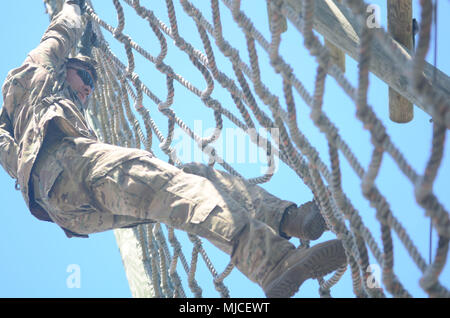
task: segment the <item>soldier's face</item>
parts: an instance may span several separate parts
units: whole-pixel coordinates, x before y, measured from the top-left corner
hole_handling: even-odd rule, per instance
[[[89,71],[80,68],[68,67],[67,70],[67,75],[66,79],[68,83],[71,87],[77,94],[82,103],[85,104],[88,98],[93,91],[92,76]],[[85,71],[87,73],[81,73]],[[90,75],[90,80],[89,78]]]

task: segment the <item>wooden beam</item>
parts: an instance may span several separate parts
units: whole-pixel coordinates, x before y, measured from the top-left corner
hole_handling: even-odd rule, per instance
[[[412,0],[387,0],[388,26],[388,31],[394,39],[407,48],[412,51],[414,50],[413,45],[412,19],[413,17]],[[399,123],[406,123],[411,121],[414,117],[413,104],[407,99],[400,95],[397,91],[390,87],[389,90],[389,114],[392,121]]]
[[[315,0],[314,25],[314,29],[328,40],[338,47],[355,60],[359,60],[359,46],[362,27],[361,23],[356,19],[347,7],[331,0]],[[398,66],[392,58],[381,46],[378,41],[374,41],[371,50],[372,55],[370,65],[370,71],[411,102],[432,116],[434,109],[424,101],[421,97],[407,89],[408,81],[399,71]],[[425,61],[424,72],[424,76],[433,82],[433,90],[446,98],[446,100],[450,100],[450,79],[447,75]],[[302,2],[298,0],[284,0],[297,14],[302,15]],[[400,44],[399,45],[406,59],[411,59],[412,52]],[[443,122],[450,130],[450,114],[443,118],[437,118],[438,121]],[[431,80],[436,72],[436,81]]]

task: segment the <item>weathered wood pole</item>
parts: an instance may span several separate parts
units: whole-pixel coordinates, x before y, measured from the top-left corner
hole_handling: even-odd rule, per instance
[[[325,37],[325,44],[327,47],[336,65],[345,73],[346,67],[345,62],[346,64],[346,60],[345,53],[340,49],[328,40]],[[342,0],[336,0],[337,2],[342,3]]]
[[[413,52],[413,44],[412,17],[413,17],[412,0],[387,0],[388,31],[395,40]],[[397,123],[408,123],[413,119],[414,115],[413,104],[401,95],[393,88],[389,86],[389,115],[391,120]]]

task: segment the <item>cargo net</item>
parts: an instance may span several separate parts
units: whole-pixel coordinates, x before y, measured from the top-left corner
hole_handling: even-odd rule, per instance
[[[99,44],[91,51],[99,65],[99,84],[91,101],[92,122],[104,142],[127,147],[144,148],[154,154],[158,151],[167,156],[170,163],[180,167],[183,163],[173,144],[175,129],[180,129],[191,138],[208,159],[208,164],[240,177],[244,176],[222,158],[214,145],[223,131],[225,121],[248,133],[252,142],[262,149],[267,156],[267,169],[260,177],[246,178],[252,184],[263,184],[270,181],[276,170],[275,162],[278,158],[311,192],[312,197],[318,202],[331,234],[342,240],[349,264],[324,278],[318,279],[320,297],[331,297],[331,290],[349,269],[353,292],[356,297],[387,297],[386,292],[395,297],[412,297],[394,269],[394,242],[406,251],[402,257],[410,258],[421,273],[417,283],[426,294],[433,297],[450,297],[450,292],[439,280],[446,264],[450,231],[449,214],[433,190],[443,156],[449,116],[449,100],[440,95],[422,74],[430,41],[433,6],[432,1],[422,1],[419,39],[414,59],[407,59],[385,30],[366,26],[366,2],[355,0],[344,0],[341,4],[361,23],[359,53],[355,68],[356,80],[354,85],[334,62],[329,49],[314,31],[314,0],[297,1],[301,4],[301,15],[285,0],[252,1],[252,5],[267,5],[270,13],[264,36],[255,26],[251,17],[243,11],[239,0],[212,0],[208,2],[209,12],[203,12],[188,0],[181,0],[175,4],[172,0],[160,1],[165,11],[164,16],[158,16],[149,3],[144,4],[137,0],[112,0],[114,17],[104,15],[93,8],[94,1],[88,1],[86,15],[93,23]],[[368,103],[369,71],[372,56],[371,45],[377,41],[391,56],[409,81],[407,89],[423,100],[429,114],[433,117],[431,149],[422,174],[416,172],[388,134],[386,127]],[[198,280],[197,268],[201,259],[211,273],[214,286],[222,297],[230,297],[230,292],[223,282],[233,269],[232,262],[218,271],[204,248],[207,243],[197,236],[187,234],[191,246],[180,242],[177,231],[162,224],[136,226],[133,231],[142,248],[147,274],[153,286],[155,297],[189,297],[186,288],[196,297],[201,297],[203,292]],[[412,186],[417,204],[426,214],[419,215],[430,222],[438,238],[432,261],[426,260],[395,214],[376,181],[384,159],[388,157]],[[365,168],[324,109],[325,79],[339,86],[349,100],[335,102],[334,107],[347,107],[353,104],[355,117],[347,120],[356,135],[360,126],[365,129],[372,149]],[[314,78],[304,84],[298,79],[304,67],[298,60],[295,69],[285,61],[279,50],[286,22],[298,34],[293,50],[302,43],[315,62]],[[194,105],[184,105],[183,97],[176,102],[174,87],[181,96],[188,94],[198,97],[196,105],[205,105],[205,113],[213,115],[215,128],[211,136],[203,137],[178,116],[178,112]],[[361,213],[343,187],[344,162],[360,180],[359,190],[371,207]],[[176,48],[189,59],[204,81],[189,81],[190,72],[172,68],[168,56]],[[245,50],[238,50],[224,34],[227,26],[221,22],[224,15],[231,17],[243,36]],[[139,45],[124,29],[127,22],[138,17],[146,20],[147,29],[140,30],[139,41],[150,41],[150,50]],[[309,123],[316,127],[325,141],[325,147],[319,148],[306,136]],[[379,287],[372,288],[369,270],[375,261],[381,270]],[[260,71],[261,63],[269,63],[276,76],[264,81]],[[374,212],[379,229],[367,227],[361,215]],[[51,16],[61,7],[61,0],[45,0]],[[195,45],[187,40],[193,35],[183,32],[188,22],[196,26]],[[213,96],[220,89],[224,89],[233,102],[227,103]],[[143,77],[151,68],[161,75],[144,82]],[[298,116],[299,104],[309,111],[309,117]],[[271,92],[275,83],[283,89],[280,97]],[[117,40],[116,48],[125,51],[114,53],[111,48],[113,40]],[[166,85],[165,91],[153,91],[161,82]],[[147,64],[137,67],[139,54]],[[416,218],[409,212],[401,211],[406,218]],[[265,129],[269,135],[259,134],[258,127]],[[276,127],[277,137],[270,135]],[[300,240],[307,249],[309,242]],[[152,149],[155,139],[159,147]],[[125,19],[126,12],[134,14]],[[182,275],[188,276],[183,284]],[[377,231],[379,240],[372,233]]]

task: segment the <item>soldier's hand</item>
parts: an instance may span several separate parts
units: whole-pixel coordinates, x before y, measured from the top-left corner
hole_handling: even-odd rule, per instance
[[[85,0],[66,0],[66,3],[73,4],[77,4],[80,8],[81,14],[84,14],[85,13],[86,5]]]
[[[92,24],[91,20],[89,20],[86,25],[86,27],[83,35],[81,39],[81,43],[80,53],[86,56],[91,56],[91,50],[93,46],[96,47],[98,46],[97,36],[96,35],[92,28]]]

